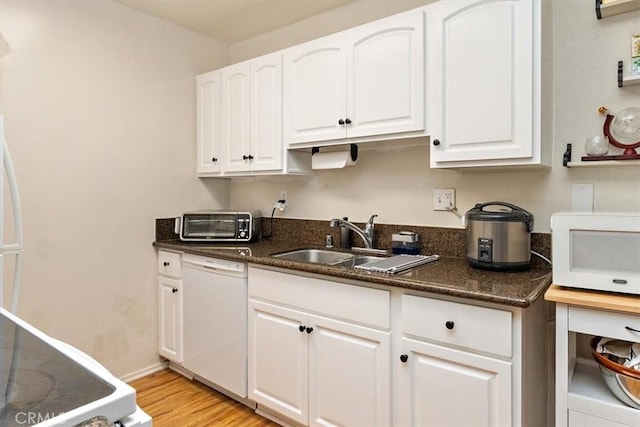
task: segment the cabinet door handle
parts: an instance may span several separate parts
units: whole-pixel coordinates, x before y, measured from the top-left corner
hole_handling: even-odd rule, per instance
[[[212,156],[211,161],[215,163],[216,162],[219,160],[215,157],[213,157]]]
[[[163,261],[163,266],[166,267],[170,265],[170,262],[165,261],[164,263]]]
[[[313,328],[311,327],[306,327],[306,331],[309,335],[313,330]]]
[[[345,123],[346,122],[342,119],[339,119],[338,122],[339,125],[344,125]]]
[[[402,363],[406,363],[408,360],[408,355],[406,354],[402,354],[400,357],[400,359]]]
[[[629,326],[625,326],[625,330],[626,329],[632,332],[640,333],[640,330],[633,328]]]
[[[249,158],[249,156],[245,155],[243,155],[242,158],[244,160],[248,160]]]
[[[304,332],[306,328],[305,327],[304,325],[300,325],[299,327],[299,331],[302,332]]]
[[[455,324],[454,321],[446,321],[445,326],[445,327],[450,330],[454,329]]]
[[[352,123],[351,119],[347,118],[346,118],[345,122],[346,124],[350,124]]]
[[[174,294],[178,292],[178,289],[176,288],[172,288],[172,293],[174,293]]]
[[[439,139],[434,139],[436,140],[433,140],[432,144],[435,146],[439,146],[441,142],[440,141]]]

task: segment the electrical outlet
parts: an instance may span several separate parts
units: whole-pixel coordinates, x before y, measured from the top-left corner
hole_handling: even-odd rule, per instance
[[[283,200],[285,201],[283,205],[283,207],[287,207],[288,205],[288,195],[286,190],[281,190],[280,192],[280,196],[279,200]]]
[[[456,207],[455,196],[455,189],[433,189],[433,206],[435,211],[442,211],[451,210]]]

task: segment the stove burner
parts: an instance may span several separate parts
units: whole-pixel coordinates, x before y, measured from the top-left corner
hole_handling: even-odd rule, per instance
[[[0,392],[0,412],[3,412],[6,408],[10,408],[15,411],[27,411],[35,407],[46,399],[55,387],[56,382],[55,377],[48,373],[40,370],[32,369],[21,369],[0,369],[0,378],[7,378],[6,387],[4,381],[0,383],[4,387]]]

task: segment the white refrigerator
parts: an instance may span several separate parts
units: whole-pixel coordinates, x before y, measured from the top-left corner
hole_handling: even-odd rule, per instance
[[[20,201],[14,172],[5,137],[3,116],[0,116],[0,165],[4,166],[0,174],[0,427],[13,427],[36,425],[40,427],[75,427],[100,419],[106,423],[100,425],[117,425],[125,427],[152,427],[151,418],[136,405],[136,393],[134,389],[111,374],[105,367],[81,351],[44,333],[16,316],[22,268],[23,243]],[[12,282],[9,309],[5,309],[4,267],[10,256],[15,258],[14,278]],[[13,208],[10,212],[14,222],[13,243],[5,243],[4,229],[6,209],[5,200],[10,200]],[[11,194],[5,194],[5,186]]]
[[[17,311],[17,307],[19,296],[19,292],[22,270],[22,255],[23,247],[22,218],[20,200],[15,174],[4,132],[4,118],[0,115],[0,136],[2,147],[0,151],[0,165],[2,165],[2,171],[0,171],[0,307],[6,307],[4,299],[5,292],[4,283],[4,271],[5,264],[10,256],[14,257],[15,262],[14,277],[12,283],[10,295],[11,299],[9,310],[14,313]],[[11,202],[14,234],[15,234],[13,243],[5,243],[5,235],[4,231],[6,210],[4,205],[5,201],[5,178]]]

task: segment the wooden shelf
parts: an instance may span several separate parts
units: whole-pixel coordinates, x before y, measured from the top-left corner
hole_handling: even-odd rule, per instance
[[[636,10],[640,10],[640,0],[596,0],[595,4],[596,14],[597,18],[600,19],[620,14],[631,12]]]
[[[640,85],[640,75],[624,75],[624,65],[623,61],[618,61],[618,88],[625,87],[636,85]]]
[[[565,153],[563,154],[562,165],[569,168],[579,168],[608,167],[633,166],[637,167],[640,166],[640,160],[611,160],[589,161],[572,161],[573,154],[572,149],[572,144],[567,144]]]
[[[589,161],[581,162],[583,161],[573,162],[568,162],[566,167],[573,168],[578,168],[601,167],[609,167],[640,166],[640,160],[605,160],[603,161]]]
[[[583,307],[605,310],[611,310],[636,314],[640,314],[640,297],[635,295],[630,295],[614,293],[563,287],[554,284],[549,287],[544,296],[545,300]]]

